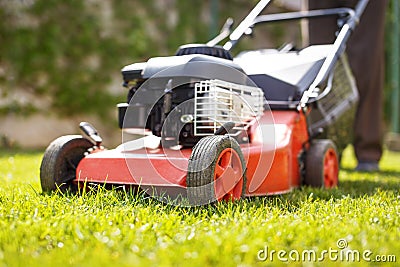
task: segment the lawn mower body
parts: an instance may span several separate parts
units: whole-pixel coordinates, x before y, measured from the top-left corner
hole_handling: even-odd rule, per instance
[[[249,143],[241,146],[244,157],[248,159],[247,164],[247,173],[246,196],[268,195],[285,193],[301,185],[299,158],[303,150],[303,145],[307,142],[308,136],[304,115],[295,111],[273,111],[274,122],[268,120],[264,121],[262,116],[259,123],[249,128]],[[146,190],[153,187],[168,188],[177,194],[186,195],[186,183],[188,162],[192,152],[191,147],[178,150],[174,150],[157,146],[158,139],[138,140],[128,145],[122,145],[115,149],[89,154],[79,163],[76,173],[76,182],[85,183],[104,183],[120,185],[139,185]],[[268,129],[275,129],[276,139],[274,143],[270,143],[271,138],[266,138],[261,135],[264,127]]]
[[[125,138],[119,147],[107,150],[101,148],[101,139],[94,128],[87,124],[80,125],[90,139],[78,136],[64,137],[53,142],[46,151],[41,168],[41,181],[43,190],[54,190],[63,184],[75,185],[92,184],[130,185],[173,198],[181,196],[189,199],[190,204],[205,204],[217,200],[232,200],[247,196],[258,196],[284,193],[305,184],[320,187],[332,187],[338,184],[338,155],[334,144],[329,140],[316,140],[318,133],[336,120],[357,101],[357,90],[343,51],[347,40],[368,1],[361,0],[355,11],[346,8],[282,14],[259,15],[271,1],[262,0],[229,36],[229,40],[223,47],[215,45],[227,36],[227,27],[223,28],[220,35],[205,45],[183,45],[174,56],[153,58],[145,62],[128,65],[122,69],[124,84],[129,90],[127,102],[118,105],[120,126],[127,135],[138,132],[147,136],[139,139]],[[310,46],[300,51],[271,49],[244,51],[233,58],[229,51],[246,32],[258,24],[323,16],[339,16],[343,25],[334,44]]]

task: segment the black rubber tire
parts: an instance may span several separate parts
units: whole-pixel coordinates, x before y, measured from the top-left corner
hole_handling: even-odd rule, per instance
[[[40,180],[43,193],[44,192],[51,192],[59,189],[62,192],[70,191],[76,193],[77,187],[72,181],[76,176],[76,168],[83,157],[85,152],[90,148],[93,147],[93,143],[79,135],[68,135],[66,136],[62,136],[53,141],[47,148],[43,157],[40,168]]]
[[[322,188],[329,187],[337,186],[338,180],[339,167],[338,158],[338,154],[337,149],[335,145],[331,140],[327,139],[322,139],[320,140],[313,140],[311,143],[309,148],[306,153],[305,170],[304,184],[309,186]],[[336,185],[328,186],[325,181],[326,175],[325,170],[325,161],[327,156],[332,157],[336,157],[336,161],[332,158],[335,162],[333,167],[335,172]]]
[[[243,171],[243,175],[241,178],[243,182],[242,192],[240,198],[244,196],[246,189],[246,165],[243,154],[239,145],[235,139],[226,135],[218,135],[214,136],[208,136],[203,138],[194,146],[189,160],[187,178],[186,182],[187,186],[188,200],[190,205],[202,205],[211,203],[217,200],[214,187],[214,173],[218,158],[222,151],[223,151],[227,148],[231,148],[236,152],[240,159],[241,167]]]

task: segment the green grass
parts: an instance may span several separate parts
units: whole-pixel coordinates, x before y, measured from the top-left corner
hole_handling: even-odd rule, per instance
[[[400,263],[400,154],[386,151],[381,163],[382,173],[357,173],[352,171],[355,165],[351,149],[347,149],[344,155],[339,188],[331,190],[301,188],[283,196],[252,198],[233,203],[224,203],[205,207],[181,208],[163,204],[142,195],[136,196],[120,191],[107,191],[102,189],[79,196],[54,194],[44,195],[40,193],[39,170],[42,153],[0,152],[0,265],[7,266],[140,266],[169,266],[173,265],[206,266],[227,266],[282,265],[275,252],[273,260],[259,261],[256,255],[265,256],[262,250],[267,247],[269,252],[283,250],[295,257],[296,250],[300,255],[306,250],[315,250],[318,259],[323,250],[338,250],[337,241],[344,238],[348,244],[348,249],[362,253],[367,250],[372,251],[371,260],[377,255],[394,255]],[[323,262],[312,263],[305,261],[293,262],[298,265],[336,266],[346,261],[333,261],[327,253]],[[376,262],[366,262],[361,259],[361,264],[375,266]],[[384,262],[383,266],[392,265]]]

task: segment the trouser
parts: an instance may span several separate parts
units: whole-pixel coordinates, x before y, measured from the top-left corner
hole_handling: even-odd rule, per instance
[[[383,101],[384,79],[384,38],[385,16],[387,0],[370,0],[360,20],[360,24],[356,28],[348,42],[346,51],[355,77],[360,97],[356,112],[354,126],[354,139],[353,143],[358,161],[379,161],[382,155],[383,123]],[[337,29],[337,22],[335,18],[321,18],[309,20],[309,36],[310,44],[333,43]],[[338,7],[354,7],[357,1],[349,0],[309,0],[309,9],[331,8]]]

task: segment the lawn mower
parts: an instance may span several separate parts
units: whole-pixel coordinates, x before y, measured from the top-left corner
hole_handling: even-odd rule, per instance
[[[339,120],[358,100],[357,88],[344,52],[348,40],[369,0],[360,0],[355,9],[341,8],[260,15],[272,0],[261,0],[241,23],[231,32],[232,21],[228,20],[217,37],[205,44],[190,44],[181,46],[174,56],[150,58],[147,62],[131,64],[122,68],[123,84],[128,90],[127,101],[118,105],[119,124],[123,134],[123,143],[114,149],[103,149],[102,139],[95,128],[87,122],[81,122],[80,127],[86,136],[76,135],[62,136],[52,142],[46,150],[40,168],[40,178],[43,191],[76,190],[92,185],[128,186],[142,189],[148,194],[161,200],[180,205],[201,205],[223,200],[230,201],[245,197],[281,194],[303,185],[328,188],[337,187],[339,170],[338,151],[331,139],[319,139],[320,134],[328,127]],[[233,58],[230,50],[258,26],[267,23],[316,18],[334,16],[338,21],[337,37],[333,44],[312,45],[296,51],[291,45],[278,49],[260,49],[240,52]],[[228,39],[223,46],[217,44]],[[137,139],[137,133],[144,136]]]

